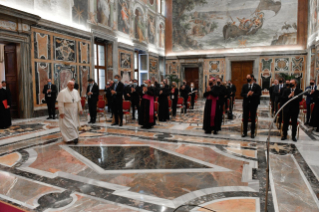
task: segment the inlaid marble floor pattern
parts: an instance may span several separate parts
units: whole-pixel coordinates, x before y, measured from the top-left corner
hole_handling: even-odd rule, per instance
[[[63,143],[57,122],[40,119],[14,123],[13,127],[6,131],[0,131],[0,201],[14,205],[26,211],[50,211],[85,212],[89,211],[124,212],[150,211],[159,212],[213,211],[222,212],[255,212],[264,211],[266,192],[266,139],[271,118],[267,106],[260,105],[259,112],[258,136],[254,139],[247,138],[242,139],[240,135],[241,119],[241,102],[236,102],[233,120],[225,120],[222,131],[217,135],[205,135],[202,129],[202,118],[203,102],[199,102],[196,111],[191,111],[186,115],[179,116],[170,121],[156,126],[150,130],[143,130],[134,122],[127,123],[122,128],[110,126],[110,123],[102,119],[99,123],[92,125],[82,124],[78,145]],[[288,141],[284,143],[280,141],[280,134],[274,125],[272,132],[272,139],[270,145],[270,183],[268,199],[268,212],[319,212],[319,167],[317,163],[319,159],[319,144],[311,133],[301,129],[299,141],[295,143]]]

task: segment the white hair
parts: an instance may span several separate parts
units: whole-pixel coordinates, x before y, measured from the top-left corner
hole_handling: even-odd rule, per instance
[[[70,80],[69,80],[67,84],[67,85],[71,83],[72,84],[74,84],[74,81]]]

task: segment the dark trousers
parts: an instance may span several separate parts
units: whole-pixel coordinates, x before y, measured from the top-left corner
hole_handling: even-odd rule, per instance
[[[46,99],[47,103],[49,117],[55,118],[55,100],[48,99],[47,101]]]
[[[243,107],[243,122],[244,127],[243,132],[245,134],[247,134],[248,122],[249,117],[249,113],[250,113],[251,123],[251,134],[254,134],[255,132],[255,124],[256,114],[258,106],[259,105],[252,104],[250,103],[244,106]]]
[[[278,104],[281,102],[279,101],[275,101],[274,104],[274,111],[276,114],[279,109]]]
[[[176,116],[177,104],[177,100],[175,99],[173,100],[172,101],[172,116]]]
[[[191,96],[191,106],[193,110],[194,108],[195,100],[195,96]]]
[[[89,107],[90,118],[91,122],[95,122],[96,121],[97,109],[97,102],[95,101],[90,101],[89,99],[88,103]]]
[[[108,97],[110,98],[107,98],[108,102],[108,112],[110,113],[112,110],[112,98]]]
[[[274,114],[275,110],[275,104],[274,100],[270,100],[271,102],[271,113]]]
[[[307,118],[306,122],[309,123],[310,122],[311,110],[311,105],[312,103],[308,104],[307,105]]]
[[[135,114],[136,110],[139,111],[139,102],[137,101],[131,101],[132,113],[132,118],[135,119]]]
[[[288,112],[284,112],[283,117],[284,121],[283,128],[283,136],[286,137],[287,135],[287,133],[289,125],[290,120],[291,120],[292,126],[292,137],[294,138],[296,137],[297,129],[297,121],[299,113],[297,112],[298,113]]]
[[[123,102],[113,102],[113,105],[112,112],[114,116],[115,120],[115,124],[119,124],[118,122],[120,118],[120,124],[122,124],[123,118],[123,110],[122,108]]]
[[[187,111],[187,104],[188,96],[184,96],[183,99],[184,97],[184,104],[183,113],[185,113],[186,115]]]

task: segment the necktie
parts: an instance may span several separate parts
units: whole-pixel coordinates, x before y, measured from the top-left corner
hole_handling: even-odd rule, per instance
[[[117,87],[117,82],[114,87],[115,92]]]

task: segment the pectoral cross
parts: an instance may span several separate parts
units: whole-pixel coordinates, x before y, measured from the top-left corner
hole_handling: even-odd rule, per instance
[[[74,97],[72,100],[74,104]]]

